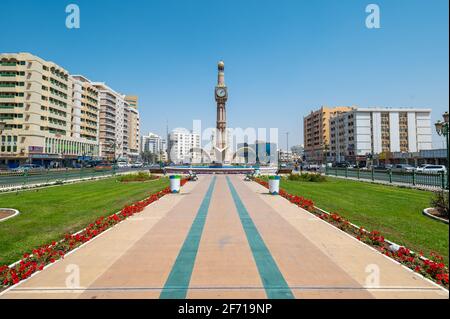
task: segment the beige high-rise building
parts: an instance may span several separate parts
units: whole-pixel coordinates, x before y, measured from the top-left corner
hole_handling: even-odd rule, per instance
[[[312,112],[304,118],[304,154],[306,162],[320,164],[326,162],[330,152],[330,119],[340,113],[351,110],[354,107],[344,106],[333,107],[323,106],[318,110]]]
[[[126,98],[125,99],[127,103],[128,103],[130,107],[137,109],[138,109],[138,97],[133,95],[134,96],[128,95],[124,97]]]
[[[74,107],[81,111],[73,113],[73,130],[75,134],[75,137],[79,137],[98,142],[99,136],[99,112],[100,108],[99,101],[99,92],[90,80],[81,75],[72,75],[74,91],[73,89],[74,101]]]
[[[49,166],[54,163],[69,163],[88,153],[94,156],[98,155],[97,128],[95,118],[96,91],[92,90],[89,95],[90,106],[92,106],[92,121],[84,123],[82,114],[83,108],[83,93],[83,85],[79,79],[72,78],[67,70],[56,64],[28,53],[5,53],[0,55],[0,123],[5,127],[1,133],[0,146],[0,164],[7,165],[28,162]]]
[[[138,96],[125,96],[125,100],[128,106],[126,111],[127,115],[127,135],[128,154],[128,158],[132,160],[136,160],[140,155],[140,117],[138,109]]]

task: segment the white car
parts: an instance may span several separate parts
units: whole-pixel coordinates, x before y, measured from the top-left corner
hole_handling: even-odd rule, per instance
[[[128,167],[128,164],[125,162],[118,162],[117,165],[118,168],[124,168]]]
[[[433,173],[446,172],[446,167],[443,165],[435,165],[427,164],[419,166],[416,171],[418,172],[425,173]]]

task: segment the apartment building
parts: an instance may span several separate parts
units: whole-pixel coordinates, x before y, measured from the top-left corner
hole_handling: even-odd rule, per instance
[[[124,144],[124,138],[128,133],[128,128],[126,124],[124,128],[125,109],[128,107],[123,95],[117,92],[102,82],[93,82],[94,86],[98,89],[100,101],[99,132],[99,142],[100,156],[109,161],[122,160],[126,160],[128,151],[128,139],[126,139]]]
[[[128,158],[134,161],[140,156],[140,148],[141,150],[140,141],[140,115],[138,109],[138,96],[125,96],[125,100],[128,105],[126,109],[128,130],[128,136],[127,134],[128,144]]]
[[[319,110],[313,111],[303,119],[304,125],[304,152],[305,160],[309,163],[313,163],[320,164],[326,162],[329,156],[330,144],[330,130],[329,126],[331,118],[342,112],[350,111],[354,107],[342,106],[334,107],[322,106]]]
[[[73,83],[73,108],[72,117],[74,137],[77,138],[81,138],[97,142],[99,138],[99,112],[100,108],[99,101],[99,92],[89,79],[81,75],[74,75],[71,76]]]
[[[132,95],[129,95],[125,96],[125,98],[126,102],[130,105],[129,106],[135,109],[138,109],[138,96]]]
[[[396,153],[415,153],[425,150],[430,150],[432,146],[431,109],[421,108],[357,108],[337,115],[330,120],[330,137],[331,155],[332,161],[339,162],[351,162],[366,161],[368,157],[384,158],[387,154]]]
[[[149,152],[156,155],[158,161],[167,161],[166,143],[165,139],[158,135],[150,132],[146,135],[142,136],[142,151],[145,152]]]
[[[96,139],[98,131],[94,122],[90,123],[88,131],[82,124],[83,96],[82,85],[75,79],[70,76],[68,71],[51,61],[47,61],[28,53],[5,53],[0,55],[0,121],[5,127],[1,135],[0,144],[0,164],[16,167],[19,163],[29,162],[48,166],[57,163],[61,164],[76,161],[79,156],[88,153],[98,157],[98,143]],[[92,91],[92,105],[95,105],[95,91]]]
[[[200,135],[196,133],[191,132],[185,129],[176,129],[169,133],[169,142],[168,153],[170,161],[176,164],[189,163],[197,163],[201,162],[201,153],[200,149],[201,145],[200,140]]]

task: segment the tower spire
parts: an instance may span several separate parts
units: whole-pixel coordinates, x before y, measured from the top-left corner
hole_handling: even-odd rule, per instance
[[[224,71],[224,63],[221,59],[218,64],[218,81],[217,85],[223,87],[225,86]]]

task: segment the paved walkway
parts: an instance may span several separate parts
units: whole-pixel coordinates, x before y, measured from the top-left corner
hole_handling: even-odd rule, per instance
[[[3,292],[0,298],[449,298],[448,291],[426,280],[337,229],[280,197],[268,195],[266,189],[255,183],[243,181],[243,176],[201,176],[198,182],[187,183],[180,194],[168,195],[146,208],[143,212],[128,219],[27,280]]]

